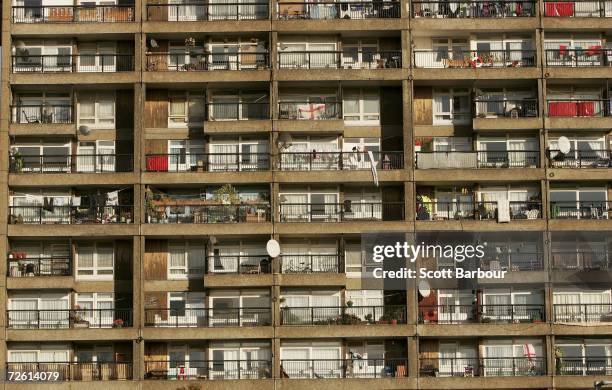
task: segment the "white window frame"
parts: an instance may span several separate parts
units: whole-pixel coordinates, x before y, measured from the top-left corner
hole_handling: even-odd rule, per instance
[[[379,125],[380,123],[381,112],[380,91],[376,89],[369,89],[361,88],[357,90],[345,90],[343,93],[343,108],[346,107],[346,99],[356,99],[358,103],[358,113],[347,113],[345,108],[342,111],[344,121],[347,126],[362,126]],[[374,97],[378,105],[378,109],[377,112],[365,112],[366,99],[370,99]]]
[[[82,92],[78,92],[77,101],[77,121],[79,125],[84,125],[93,128],[115,129],[116,123],[116,95],[115,91],[107,92]],[[93,104],[93,116],[82,118],[82,109],[81,105],[84,104],[82,100],[85,96],[89,96],[93,97],[90,103]],[[101,114],[101,104],[110,102],[112,98],[112,117],[103,117]]]
[[[203,92],[199,91],[186,91],[169,91],[168,100],[168,128],[182,128],[196,126],[202,126],[206,115],[205,104],[205,98]],[[201,103],[201,117],[192,118],[190,113],[192,105],[196,105]],[[173,101],[180,102],[184,105],[184,113],[172,113],[172,107]]]
[[[114,242],[85,242],[83,243],[79,243],[75,256],[75,280],[114,280],[114,273],[116,248]],[[98,261],[99,249],[101,246],[105,249],[112,248],[112,267],[98,267]],[[81,253],[84,248],[93,248],[93,263],[91,267],[83,267],[79,265]],[[91,270],[92,274],[79,274],[79,270],[83,271],[87,271]],[[111,271],[110,273],[100,274],[100,271]]]
[[[452,124],[458,125],[459,124],[468,124],[472,121],[471,114],[470,92],[468,88],[433,88],[432,100],[433,122],[434,125]],[[440,97],[448,97],[450,112],[440,112],[436,111],[436,98]],[[462,97],[466,97],[468,102],[467,111],[463,112],[455,112],[453,108],[455,99],[461,98]],[[448,119],[443,118],[443,116],[448,116]]]
[[[202,242],[187,240],[184,241],[180,240],[170,240],[168,243],[168,253],[167,276],[167,280],[182,280],[203,277],[204,272],[206,249],[206,245]],[[202,255],[200,272],[193,272],[195,268],[190,268],[191,263],[189,258],[194,250],[201,250]],[[171,248],[175,249],[183,254],[184,264],[181,266],[172,267],[170,259],[171,253]],[[173,270],[184,272],[182,273],[172,273]]]

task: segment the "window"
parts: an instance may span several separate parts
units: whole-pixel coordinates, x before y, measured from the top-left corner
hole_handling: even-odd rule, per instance
[[[18,72],[38,72],[43,71],[68,72],[72,71],[72,60],[71,56],[72,52],[72,47],[70,42],[64,40],[60,41],[52,40],[39,40],[35,41],[25,41],[25,48],[14,48],[13,52],[15,56],[13,71]]]
[[[271,357],[271,351],[268,343],[260,342],[240,342],[232,343],[214,342],[210,344],[208,357],[211,362],[211,379],[256,379],[263,378],[262,371],[269,370],[269,361]]]
[[[22,157],[22,172],[28,172],[32,171],[37,172],[68,172],[70,169],[70,157],[71,151],[70,142],[62,141],[55,141],[51,139],[47,140],[43,139],[31,141],[24,139],[25,142],[20,142],[12,146]]]
[[[169,171],[189,171],[195,169],[198,165],[199,161],[203,166],[204,156],[204,140],[168,140],[168,151],[169,155],[168,168]]]
[[[96,140],[98,141],[82,141],[78,143],[77,154],[77,172],[115,172],[115,141]]]
[[[470,94],[468,88],[434,88],[433,93],[433,106],[434,124],[468,124],[470,121],[471,108],[470,110]]]
[[[345,91],[343,98],[343,113],[344,119],[348,124],[357,125],[365,125],[380,124],[380,101],[378,91],[366,90],[361,89],[357,91]]]
[[[62,93],[24,93],[15,96],[15,100],[16,104],[13,108],[13,122],[18,123],[70,123],[72,120],[72,111],[70,94]]]
[[[104,42],[102,43],[81,43],[78,48],[79,53],[78,60],[78,72],[111,72],[116,70],[116,48],[114,42]]]
[[[209,145],[209,150],[210,154],[208,167],[209,171],[237,171],[260,170],[268,167],[268,141],[249,137],[239,137],[235,139],[211,138]]]
[[[210,106],[208,115],[208,119],[213,121],[224,120],[238,120],[261,119],[269,118],[268,97],[266,94],[251,92],[240,92],[233,94],[219,92],[213,94],[210,98]]]
[[[380,57],[378,46],[378,39],[345,39],[342,44],[342,65],[346,68],[352,68],[356,69],[361,68],[371,68],[376,67],[376,62]]]
[[[171,92],[169,96],[168,127],[183,127],[201,125],[204,120],[204,97],[201,92],[195,91]]]
[[[184,242],[169,242],[168,249],[168,279],[184,279],[190,277],[194,277],[201,276],[203,273],[205,254],[205,247],[203,243],[186,241]]]
[[[75,299],[77,314],[82,320],[89,322],[89,327],[112,327],[115,315],[114,310],[114,293],[77,293]]]
[[[114,247],[112,243],[92,243],[90,244],[79,244],[78,250],[76,256],[76,275],[77,279],[103,279],[112,280],[114,271]]]
[[[81,125],[86,125],[91,127],[104,128],[115,128],[115,96],[113,92],[80,92],[78,96],[78,123]]]
[[[552,187],[550,190],[550,200],[552,208],[552,214],[553,218],[571,218],[575,219],[586,218],[609,218],[608,214],[607,199],[607,189],[599,187],[579,187],[571,188]]]

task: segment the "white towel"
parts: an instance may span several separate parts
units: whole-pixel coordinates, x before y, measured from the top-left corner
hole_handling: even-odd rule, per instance
[[[509,202],[507,199],[497,200],[497,207],[498,221],[499,223],[503,223],[510,222],[510,209]]]

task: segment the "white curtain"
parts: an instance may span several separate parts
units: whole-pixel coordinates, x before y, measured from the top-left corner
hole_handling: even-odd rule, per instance
[[[238,166],[238,149],[239,145],[235,144],[210,144],[209,169],[211,171],[216,171],[237,170]]]

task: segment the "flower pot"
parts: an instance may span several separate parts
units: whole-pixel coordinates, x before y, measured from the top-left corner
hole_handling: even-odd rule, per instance
[[[392,325],[397,325],[398,321],[397,319],[392,319],[391,322]]]

